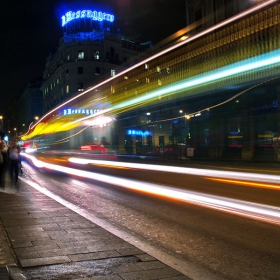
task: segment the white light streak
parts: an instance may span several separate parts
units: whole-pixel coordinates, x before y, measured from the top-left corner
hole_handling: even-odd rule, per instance
[[[92,164],[108,166],[124,167],[131,168],[164,172],[169,172],[181,174],[185,174],[203,176],[213,177],[220,178],[226,178],[255,181],[260,182],[267,182],[280,183],[280,175],[272,175],[266,174],[229,171],[225,171],[209,169],[190,168],[184,167],[169,166],[163,165],[143,164],[122,162],[101,160],[92,160],[94,159],[77,158],[73,157],[68,159],[70,162],[88,164]]]
[[[43,167],[50,169],[81,177],[95,180],[118,186],[137,191],[140,191],[149,194],[177,200],[224,212],[274,224],[280,225],[280,208],[276,207],[232,199],[212,195],[202,194],[202,193],[178,189],[172,187],[127,179],[80,170],[38,161],[34,156],[25,154],[25,156],[31,160],[36,166]],[[202,170],[191,168],[182,168],[167,166],[163,166],[143,165],[150,170],[158,170],[165,171],[162,169],[172,168],[171,173],[175,170],[181,170],[186,169],[188,173],[198,175],[198,173],[211,173],[211,176],[218,174],[227,174],[229,172],[208,170]],[[130,167],[142,165],[143,164],[137,164],[127,163]],[[78,162],[72,158],[71,162]],[[115,162],[106,162],[111,165]],[[124,162],[122,166],[127,166]],[[81,159],[78,160],[82,162]]]

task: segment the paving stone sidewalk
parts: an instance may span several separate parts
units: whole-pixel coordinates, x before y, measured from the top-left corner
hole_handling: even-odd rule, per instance
[[[9,270],[11,279],[15,280],[32,279],[57,280],[84,279],[123,280],[136,279],[167,279],[178,280],[191,279],[161,262],[132,245],[107,231],[43,194],[20,180],[20,185],[18,189],[6,185],[6,189],[0,189],[0,236],[1,240],[0,253],[0,265]],[[5,270],[5,278],[0,276],[1,280],[9,279]],[[1,257],[2,248],[5,252],[5,256]]]

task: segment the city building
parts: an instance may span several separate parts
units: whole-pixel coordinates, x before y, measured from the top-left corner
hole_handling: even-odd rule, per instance
[[[42,92],[40,88],[42,84],[42,79],[38,78],[28,83],[27,87],[22,91],[18,98],[18,115],[19,117],[17,121],[17,130],[19,135],[26,132],[30,124],[35,121],[39,119],[43,114],[43,96]]]
[[[256,159],[280,159],[280,155],[274,144],[280,142],[279,123],[279,45],[278,37],[280,6],[277,2],[264,3],[260,6],[212,28],[211,32],[203,32],[165,50],[158,55],[152,56],[115,76],[96,84],[89,90],[64,106],[58,107],[42,121],[48,131],[52,130],[53,135],[45,137],[41,130],[37,132],[35,127],[29,136],[41,134],[45,141],[59,143],[59,148],[71,148],[76,149],[88,141],[95,145],[104,144],[109,152],[149,154],[164,154],[165,149],[179,146],[192,149],[195,157],[208,158],[226,158],[247,160]],[[55,124],[55,119],[65,122],[78,125],[68,130]],[[94,109],[92,105],[93,97],[98,101],[96,105],[103,103],[103,107]],[[104,117],[112,121],[104,123]]]
[[[86,10],[66,13],[62,18],[63,36],[59,41],[59,45],[57,49],[47,57],[45,68],[43,75],[43,83],[41,89],[43,93],[44,112],[46,112],[63,102],[80,93],[97,82],[114,75],[124,67],[136,60],[143,58],[147,55],[146,52],[151,46],[150,42],[143,43],[131,41],[122,37],[119,29],[113,30],[112,22],[114,21],[114,16],[109,14]]]
[[[43,79],[39,78],[29,82],[25,88],[15,97],[9,105],[4,113],[1,117],[1,121],[2,131],[7,138],[7,140],[14,138],[18,138],[28,130],[29,125],[39,119],[43,114],[43,96],[42,92],[40,88],[42,84],[42,80]]]
[[[191,33],[195,33],[210,27],[241,12],[259,3],[264,2],[264,0],[203,0],[186,0],[187,14],[187,21],[192,27]]]

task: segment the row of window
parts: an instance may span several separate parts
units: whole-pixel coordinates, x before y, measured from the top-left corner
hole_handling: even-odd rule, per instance
[[[79,50],[77,55],[77,59],[80,60],[84,60],[85,58],[85,52],[83,50]],[[100,58],[100,53],[99,51],[95,51],[94,54],[94,58],[95,60],[99,60]],[[70,61],[71,59],[71,55],[69,52],[67,55],[67,61]]]

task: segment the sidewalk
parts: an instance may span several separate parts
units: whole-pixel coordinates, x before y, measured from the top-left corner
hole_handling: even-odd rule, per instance
[[[19,280],[30,279],[59,280],[98,279],[102,280],[157,279],[168,279],[177,280],[190,279],[177,271],[109,232],[41,193],[21,180],[19,180],[19,189],[13,187],[6,175],[5,188],[0,188],[0,280],[8,279]]]

